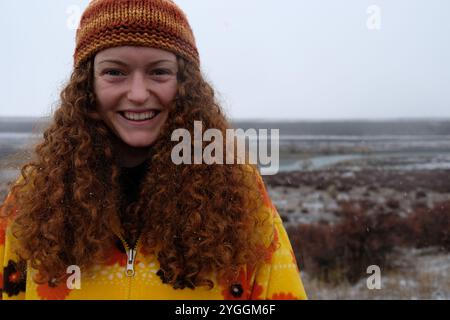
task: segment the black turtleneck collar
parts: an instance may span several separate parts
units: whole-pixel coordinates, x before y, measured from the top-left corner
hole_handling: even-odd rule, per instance
[[[127,204],[136,201],[138,197],[139,187],[141,182],[144,177],[148,167],[149,160],[143,161],[143,163],[133,167],[121,167],[120,178],[120,182],[123,194],[124,194]]]

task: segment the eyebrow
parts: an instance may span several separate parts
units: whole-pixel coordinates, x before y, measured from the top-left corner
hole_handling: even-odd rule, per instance
[[[128,65],[124,62],[119,60],[107,59],[100,62],[99,61],[99,65],[103,63],[113,63],[127,67]],[[175,61],[164,59],[160,59],[162,60],[156,60],[158,61],[150,62],[151,63],[147,64],[147,67],[153,65],[160,64],[158,63],[166,62],[175,63]]]

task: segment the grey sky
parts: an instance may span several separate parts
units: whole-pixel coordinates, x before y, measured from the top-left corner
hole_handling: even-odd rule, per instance
[[[371,119],[433,117],[450,118],[450,0],[389,0],[385,1],[341,0],[302,1],[296,0],[175,0],[187,14],[195,33],[201,57],[203,71],[218,92],[226,113],[235,118],[268,119],[327,119],[360,118]],[[1,95],[0,116],[48,116],[56,105],[60,89],[71,73],[75,31],[66,25],[76,13],[67,11],[72,5],[82,10],[87,6],[88,0],[33,0],[29,1],[0,1],[0,38],[2,42],[0,53],[2,76],[0,80]],[[366,25],[369,15],[366,11],[370,5],[377,5],[381,10],[381,30],[369,30]]]

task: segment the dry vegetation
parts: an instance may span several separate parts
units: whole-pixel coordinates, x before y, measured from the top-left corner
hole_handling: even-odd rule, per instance
[[[448,276],[450,269],[450,200],[439,204],[430,209],[420,208],[407,217],[400,217],[394,213],[374,212],[368,214],[368,209],[374,204],[368,203],[343,203],[336,214],[340,216],[339,222],[334,224],[302,224],[287,229],[301,269],[304,273],[305,286],[314,298],[355,298],[360,299],[383,298],[450,298],[450,282]],[[368,275],[366,271],[369,265],[378,265],[383,270],[384,284],[382,292],[367,289],[366,282]],[[436,263],[431,262],[439,257],[442,270],[436,270]]]

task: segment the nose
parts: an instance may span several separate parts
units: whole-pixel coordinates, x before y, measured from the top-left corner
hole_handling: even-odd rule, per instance
[[[131,81],[127,95],[128,100],[136,104],[143,104],[147,101],[150,96],[150,92],[148,86],[148,85],[145,80],[145,76],[138,72],[137,72],[132,76]]]

